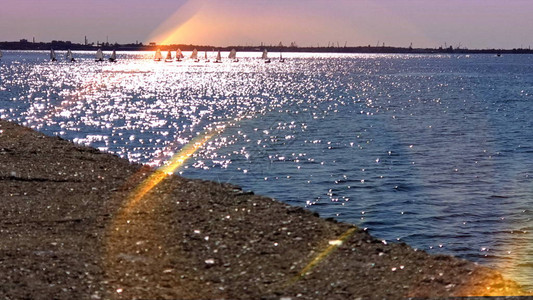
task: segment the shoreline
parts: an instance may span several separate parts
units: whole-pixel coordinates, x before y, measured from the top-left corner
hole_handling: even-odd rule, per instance
[[[0,119],[0,190],[2,196],[0,230],[0,298],[88,298],[95,299],[168,298],[191,299],[277,299],[284,297],[299,299],[403,299],[408,297],[492,296],[525,295],[518,284],[504,278],[496,271],[468,261],[444,255],[431,255],[402,243],[387,243],[374,238],[354,225],[321,218],[309,211],[268,198],[244,192],[237,186],[181,177],[176,175],[169,176],[142,197],[136,197],[139,187],[152,173],[152,169],[88,147],[77,145],[57,137],[51,137]]]

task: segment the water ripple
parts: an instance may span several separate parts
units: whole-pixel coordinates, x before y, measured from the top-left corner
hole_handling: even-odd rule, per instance
[[[132,161],[159,166],[209,126],[237,118],[242,119],[211,141],[179,172],[187,176],[235,183],[295,205],[306,206],[326,217],[333,217],[365,227],[382,239],[404,241],[418,248],[437,253],[448,253],[503,268],[507,274],[527,285],[533,281],[531,269],[532,212],[529,208],[533,193],[533,140],[530,132],[533,122],[529,112],[533,98],[533,57],[527,55],[507,56],[496,59],[492,56],[412,55],[287,54],[287,63],[264,64],[255,53],[241,53],[239,63],[154,62],[148,52],[120,53],[118,63],[95,63],[91,52],[75,52],[78,63],[48,62],[46,52],[7,51],[0,62],[0,116],[34,128],[119,155]]]

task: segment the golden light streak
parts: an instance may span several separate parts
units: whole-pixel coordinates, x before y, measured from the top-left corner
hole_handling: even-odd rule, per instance
[[[136,205],[140,199],[167,177],[171,175],[188,159],[199,149],[205,145],[213,136],[222,132],[226,127],[226,125],[220,125],[198,136],[185,146],[169,160],[166,164],[155,171],[136,188],[128,202],[126,207],[130,209]],[[126,215],[129,212],[125,211]]]
[[[169,44],[175,42],[178,37],[177,35],[181,27],[197,14],[197,13],[204,5],[204,1],[200,0],[189,0],[184,4],[171,16],[166,20],[151,33],[149,37],[149,41],[154,41],[160,44]],[[185,42],[190,43],[190,40]]]
[[[498,275],[486,276],[488,274],[475,274],[470,279],[454,296],[467,297],[475,297],[514,296],[522,296],[531,295],[531,293],[522,289],[518,284],[512,283],[506,279],[497,271],[496,271]]]
[[[329,246],[325,250],[320,253],[306,266],[300,271],[298,275],[291,280],[290,285],[294,284],[296,282],[303,277],[317,265],[320,263],[335,250],[344,243],[344,241],[354,234],[357,229],[356,227],[352,227],[340,236],[337,240],[333,240],[329,242]]]
[[[159,261],[157,256],[161,250],[161,246],[164,242],[161,235],[154,226],[159,220],[153,220],[158,217],[154,212],[157,207],[169,194],[162,194],[155,197],[145,197],[148,193],[180,167],[197,151],[201,148],[214,136],[226,129],[233,122],[229,121],[208,128],[204,133],[199,135],[174,155],[166,164],[155,171],[139,184],[126,198],[122,207],[114,217],[109,227],[109,232],[106,238],[105,247],[105,260],[106,272],[114,286],[107,294],[108,298],[120,298],[117,293],[123,294],[132,291],[131,287],[123,283],[129,280],[134,282],[139,279],[130,273],[134,259]],[[154,263],[153,268],[158,268],[160,275],[167,266]],[[142,208],[142,213],[135,211]],[[183,288],[186,294],[187,288]],[[144,237],[139,241],[139,237]]]

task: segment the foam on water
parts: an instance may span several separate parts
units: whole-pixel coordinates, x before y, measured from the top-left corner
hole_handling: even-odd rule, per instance
[[[533,197],[533,149],[531,107],[533,100],[533,57],[526,55],[496,57],[487,55],[398,55],[296,54],[285,53],[286,63],[263,64],[258,53],[239,53],[240,63],[226,61],[221,64],[188,61],[167,63],[152,61],[150,52],[119,53],[118,63],[96,63],[91,52],[74,52],[77,63],[48,63],[46,52],[8,52],[0,62],[0,115],[4,118],[142,163],[161,165],[189,141],[214,124],[238,118],[242,120],[210,140],[179,172],[186,176],[230,182],[295,205],[306,206],[326,217],[332,216],[368,228],[375,236],[392,241],[404,241],[413,246],[434,253],[448,253],[500,268],[509,276],[526,285],[533,281],[532,213],[529,207]]]

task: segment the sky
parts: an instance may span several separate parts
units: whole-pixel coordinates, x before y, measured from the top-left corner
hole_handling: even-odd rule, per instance
[[[533,0],[150,0],[2,0],[0,12],[0,41],[15,41],[22,39],[41,41],[64,40],[82,43],[85,35],[90,42],[105,41],[123,43],[136,42],[166,44],[194,44],[219,46],[242,45],[274,45],[295,43],[300,46],[325,46],[332,44],[344,46],[381,45],[408,47],[412,42],[413,48],[449,46],[474,49],[529,47],[533,42]]]

